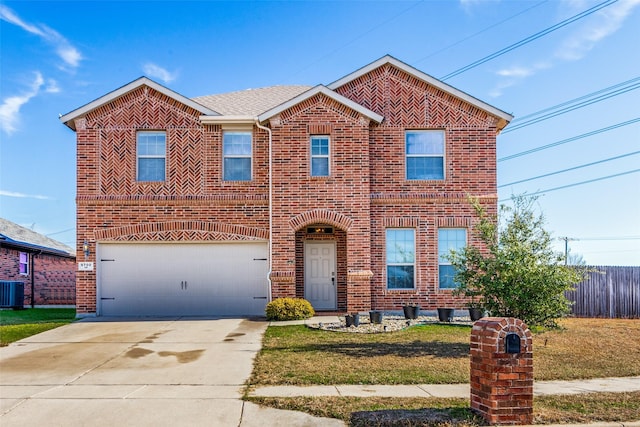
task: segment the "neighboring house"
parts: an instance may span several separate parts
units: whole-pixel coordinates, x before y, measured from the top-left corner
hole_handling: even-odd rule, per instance
[[[399,309],[404,302],[414,302],[429,310],[445,304],[463,307],[463,301],[452,296],[451,266],[440,256],[450,248],[476,242],[469,231],[476,217],[466,197],[477,196],[490,214],[497,211],[496,136],[513,117],[388,55],[326,86],[279,86],[189,99],[144,77],[134,81],[61,117],[62,122],[77,133],[77,243],[90,246],[86,261],[95,262],[95,269],[77,273],[77,311],[86,315],[262,315],[268,299],[280,297],[305,297],[317,311],[340,312]]]
[[[75,257],[73,249],[55,240],[18,225],[5,219],[0,218],[0,281],[24,282],[24,306],[74,305],[76,298],[75,272],[76,268]]]

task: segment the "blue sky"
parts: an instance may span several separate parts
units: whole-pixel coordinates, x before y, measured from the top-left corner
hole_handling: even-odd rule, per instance
[[[75,134],[59,122],[58,117],[144,75],[187,97],[283,84],[328,84],[388,53],[438,79],[477,62],[484,62],[445,80],[449,84],[517,117],[498,138],[498,179],[500,200],[507,200],[513,194],[541,192],[536,206],[547,218],[547,228],[556,238],[569,237],[571,251],[593,265],[640,265],[640,73],[640,0],[609,0],[599,9],[565,24],[560,24],[606,0],[461,0],[423,1],[289,1],[285,2],[159,1],[2,1],[0,9],[0,216],[73,246],[75,241]],[[556,240],[557,250],[564,250],[564,242]],[[478,61],[505,50],[494,59]]]

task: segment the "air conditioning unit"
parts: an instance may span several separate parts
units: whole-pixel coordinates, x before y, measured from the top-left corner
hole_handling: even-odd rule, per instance
[[[24,308],[24,282],[12,281],[0,281],[0,308],[7,308],[20,309]]]

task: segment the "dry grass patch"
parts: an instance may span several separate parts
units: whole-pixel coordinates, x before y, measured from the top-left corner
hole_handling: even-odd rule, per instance
[[[315,416],[335,418],[343,420],[353,427],[366,426],[399,426],[468,427],[485,425],[484,421],[470,410],[468,399],[417,398],[347,397],[317,397],[275,398],[251,397],[247,399],[256,403],[276,408],[307,412]],[[594,393],[586,394],[536,397],[534,401],[534,419],[536,424],[609,422],[622,422],[640,419],[640,391],[631,393]]]
[[[428,324],[412,327],[398,332],[379,334],[361,334],[330,332],[299,326],[271,327],[266,332],[262,349],[257,357],[250,385],[375,384],[416,384],[467,383],[469,376],[469,349],[470,327],[458,325]],[[562,380],[640,375],[640,320],[602,319],[566,319],[560,322],[563,329],[534,334],[534,374],[536,380]]]
[[[584,319],[568,318],[560,321],[561,329],[534,334],[534,372],[536,380],[560,380],[633,376],[640,375],[640,319]]]

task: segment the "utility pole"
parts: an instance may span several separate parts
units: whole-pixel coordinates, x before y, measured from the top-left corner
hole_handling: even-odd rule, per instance
[[[559,237],[558,240],[563,240],[565,243],[565,265],[569,264],[568,263],[568,255],[569,251],[568,242],[571,241],[575,241],[579,240],[579,239],[567,237],[566,236],[564,237]]]

